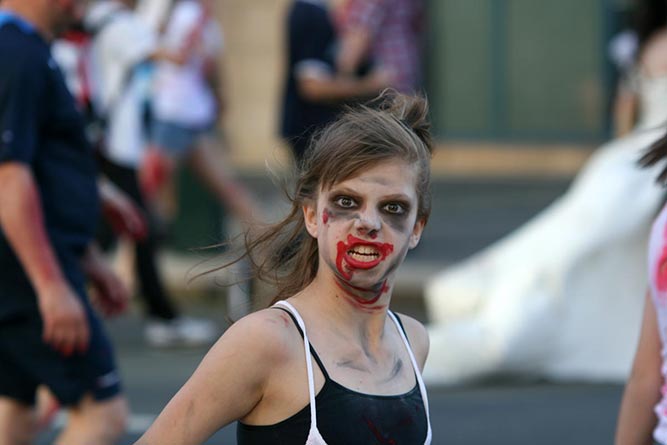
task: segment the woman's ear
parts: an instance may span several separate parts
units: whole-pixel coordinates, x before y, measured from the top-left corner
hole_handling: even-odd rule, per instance
[[[420,218],[416,221],[411,235],[409,241],[409,248],[412,249],[416,247],[420,241],[421,235],[425,226],[426,221]]]
[[[318,238],[318,223],[316,203],[310,202],[302,206],[304,221],[306,229],[310,235],[314,238]]]

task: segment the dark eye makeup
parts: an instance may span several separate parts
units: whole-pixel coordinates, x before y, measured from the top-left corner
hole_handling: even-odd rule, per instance
[[[352,197],[345,195],[338,195],[333,197],[332,202],[336,207],[343,209],[349,209],[353,208],[357,206],[357,201]]]
[[[394,215],[401,215],[405,214],[409,212],[410,208],[409,204],[402,202],[391,201],[393,202],[384,203],[382,206],[383,211],[389,214]]]

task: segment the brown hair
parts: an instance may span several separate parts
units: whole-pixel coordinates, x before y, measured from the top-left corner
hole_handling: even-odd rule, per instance
[[[644,154],[641,157],[638,162],[641,166],[647,168],[653,166],[667,157],[667,132],[661,138],[651,144]],[[659,183],[665,185],[667,182],[667,165],[660,172],[656,180]]]
[[[318,242],[307,233],[302,211],[302,206],[315,200],[320,189],[327,188],[352,177],[364,168],[386,160],[400,159],[418,168],[416,189],[418,198],[417,218],[427,221],[431,210],[430,181],[430,161],[432,153],[432,144],[427,101],[421,97],[404,95],[388,90],[367,104],[348,108],[336,120],[314,136],[299,169],[294,192],[289,198],[291,202],[291,210],[283,220],[267,228],[257,236],[247,231],[245,238],[245,250],[239,259],[248,257],[253,264],[255,277],[276,287],[275,300],[287,298],[301,291],[314,279],[318,268]]]
[[[636,0],[633,13],[633,27],[637,35],[638,41],[638,46],[637,57],[638,57],[648,41],[661,29],[667,25],[667,2],[664,0]]]

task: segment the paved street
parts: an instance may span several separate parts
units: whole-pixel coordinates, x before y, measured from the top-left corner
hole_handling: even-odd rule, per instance
[[[620,384],[553,383],[542,381],[524,381],[511,378],[501,378],[472,386],[451,388],[433,387],[429,390],[435,444],[475,445],[480,444],[513,445],[531,444],[550,445],[606,445],[612,442],[616,414],[622,389]],[[440,180],[435,183],[433,214],[421,246],[413,254],[405,265],[404,283],[393,304],[395,309],[427,321],[418,286],[428,274],[447,264],[462,258],[506,233],[549,203],[566,189],[567,180],[488,180],[484,181]],[[141,321],[136,311],[128,316],[109,322],[108,326],[117,346],[119,360],[133,412],[130,430],[122,443],[132,443],[193,371],[205,353],[205,349],[150,350],[143,344]],[[213,316],[225,327],[225,291],[219,288],[193,300],[182,299],[191,314]],[[235,428],[232,424],[215,435],[207,444],[235,444]],[[41,435],[39,444],[49,444],[56,431],[52,430]],[[252,185],[260,191],[270,184],[260,183]],[[63,419],[57,419],[56,429]],[[271,195],[267,188],[264,197]]]

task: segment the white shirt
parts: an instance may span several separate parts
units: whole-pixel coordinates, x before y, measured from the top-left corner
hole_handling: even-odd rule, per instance
[[[150,79],[145,75],[138,74],[137,67],[156,51],[157,45],[157,37],[150,27],[133,12],[114,0],[109,0],[94,4],[86,18],[86,24],[93,29],[102,22],[104,25],[94,38],[91,51],[93,70],[93,101],[97,110],[108,118],[108,126],[106,144],[106,154],[113,161],[125,167],[138,167],[146,146],[143,124],[144,105],[149,92]]]
[[[159,31],[166,20],[170,10],[172,2],[172,0],[139,0],[135,11],[142,19],[146,23],[156,32],[160,32]]]
[[[217,109],[215,96],[204,76],[204,64],[207,59],[214,58],[222,51],[223,41],[221,28],[215,20],[204,17],[205,12],[197,0],[184,0],[176,3],[164,34],[162,44],[166,49],[177,52],[187,45],[188,39],[200,29],[197,40],[189,58],[183,66],[167,62],[158,63],[154,87],[153,109],[157,119],[189,127],[197,127],[209,125],[215,121]]]

